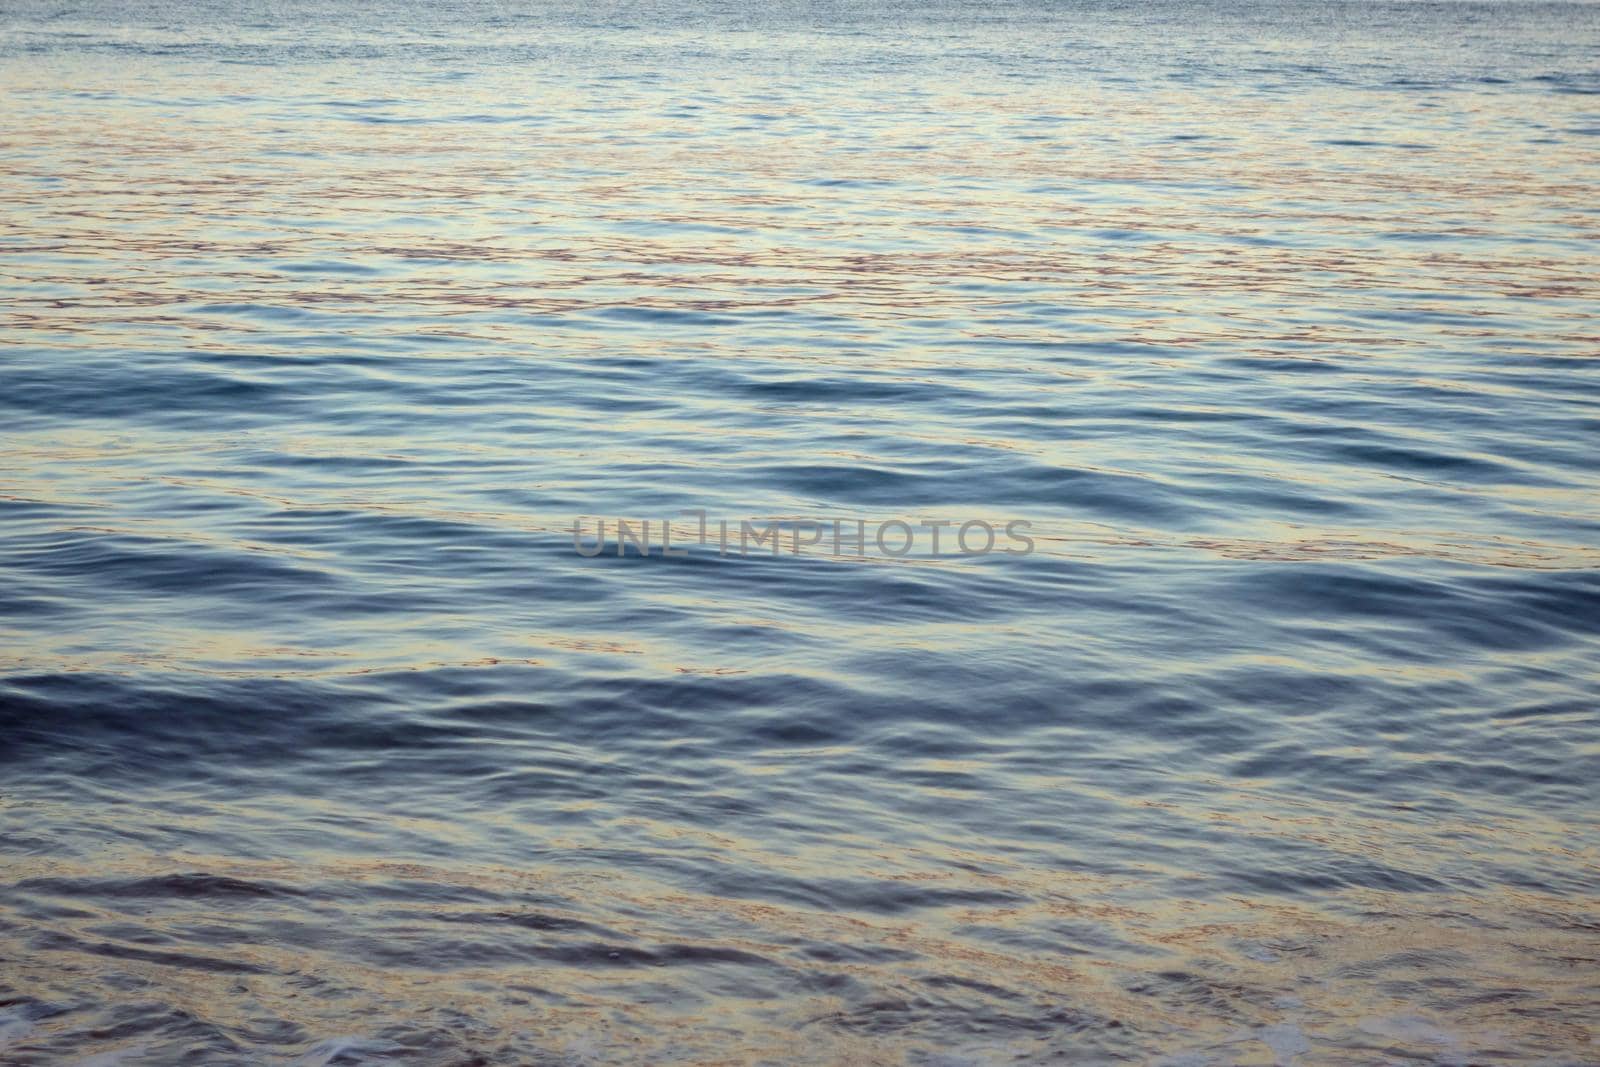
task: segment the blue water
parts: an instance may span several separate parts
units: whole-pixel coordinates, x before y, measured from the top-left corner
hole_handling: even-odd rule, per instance
[[[1600,5],[1522,2],[846,3],[260,4],[7,1],[0,18],[0,1053],[4,1064],[996,1063],[1591,1063],[1600,1061],[1600,718]],[[781,551],[718,551],[717,523],[779,523]],[[950,522],[899,557],[871,542],[881,523]],[[860,551],[792,544],[810,520],[868,531]],[[615,554],[615,520],[655,523],[651,554]],[[999,533],[994,552],[952,551],[954,530],[979,519]],[[589,558],[571,536],[605,519],[614,542]]]

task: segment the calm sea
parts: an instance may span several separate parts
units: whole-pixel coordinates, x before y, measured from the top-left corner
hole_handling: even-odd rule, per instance
[[[3,1064],[1378,1064],[1596,1063],[1600,1040],[1600,5],[1526,2],[829,2],[3,2],[0,35],[0,1058]],[[615,554],[616,520],[653,524],[651,554]],[[723,552],[747,522],[782,541]]]

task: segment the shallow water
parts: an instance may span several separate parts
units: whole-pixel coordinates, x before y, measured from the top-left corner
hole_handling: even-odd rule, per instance
[[[99,1063],[1575,1063],[1600,1061],[1600,867],[1593,781],[1600,777],[1600,378],[1600,6],[1532,3],[740,4],[373,5],[25,3],[0,9],[0,507],[0,1062]],[[695,508],[716,519],[1028,521],[1031,554],[910,551],[580,555],[572,523],[673,518],[692,542]]]

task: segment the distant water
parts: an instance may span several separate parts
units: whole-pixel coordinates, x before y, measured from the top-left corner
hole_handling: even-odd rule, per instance
[[[7,3],[0,17],[0,1053],[3,1064],[1020,1063],[1595,1063],[1600,1044],[1600,6],[1533,3],[756,3]],[[662,518],[691,508],[721,519],[1028,520],[1035,553],[664,557],[574,552],[573,520]]]

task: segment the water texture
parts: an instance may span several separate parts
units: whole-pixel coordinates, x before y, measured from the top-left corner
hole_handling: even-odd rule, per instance
[[[1521,2],[701,2],[261,4],[6,0],[0,18],[0,1054],[3,1064],[752,1063],[1578,1064],[1600,1062],[1600,716],[1600,5]],[[1029,521],[1032,554],[907,553],[578,554],[572,522],[677,517],[688,508],[729,519]]]

